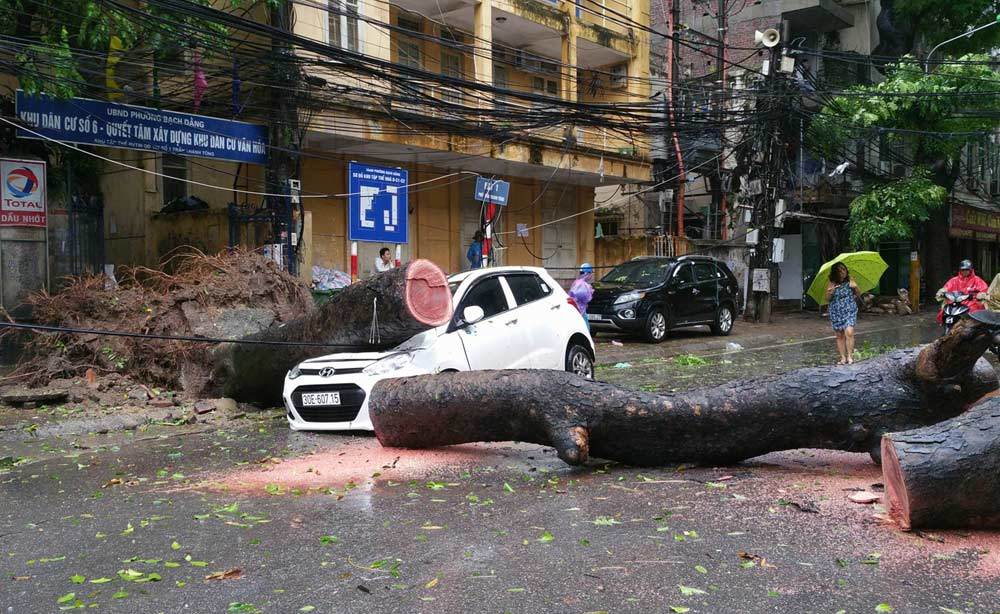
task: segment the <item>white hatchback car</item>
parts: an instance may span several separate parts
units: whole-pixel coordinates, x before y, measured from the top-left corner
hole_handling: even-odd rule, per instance
[[[368,411],[368,397],[374,384],[381,379],[453,371],[527,368],[565,370],[593,379],[594,345],[584,320],[566,293],[541,267],[499,267],[472,271],[450,276],[449,281],[455,307],[455,315],[449,323],[420,333],[392,350],[380,352],[337,353],[304,361],[289,371],[284,382],[283,395],[290,427],[295,430],[374,430]]]

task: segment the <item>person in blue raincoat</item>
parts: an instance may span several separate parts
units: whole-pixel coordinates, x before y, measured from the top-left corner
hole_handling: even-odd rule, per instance
[[[483,245],[484,235],[481,230],[475,233],[473,241],[467,251],[466,257],[471,269],[477,269],[482,268],[483,260]]]
[[[584,263],[580,268],[578,276],[571,286],[568,293],[573,300],[584,319],[587,324],[588,330],[590,329],[589,322],[586,315],[587,307],[593,296],[593,288],[591,284],[594,277],[592,264]]]

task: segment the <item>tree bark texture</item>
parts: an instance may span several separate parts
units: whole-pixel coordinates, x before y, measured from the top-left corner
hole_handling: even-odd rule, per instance
[[[245,402],[275,405],[280,404],[283,378],[290,368],[306,359],[342,351],[368,351],[392,348],[425,330],[448,322],[452,314],[451,296],[446,276],[436,265],[426,260],[415,260],[405,266],[375,275],[371,278],[347,287],[307,316],[247,337],[247,340],[289,342],[322,343],[330,345],[271,345],[231,343],[219,347],[214,353],[213,383],[221,395]]]
[[[891,516],[903,530],[923,528],[1000,528],[1000,398],[992,397],[953,419],[913,430],[885,435],[882,441],[883,473]]]
[[[983,325],[966,322],[951,335],[921,349],[902,350],[850,366],[802,369],[776,376],[663,396],[631,391],[557,371],[491,371],[452,373],[379,381],[370,396],[370,411],[377,438],[386,447],[422,448],[482,441],[524,441],[555,447],[560,458],[570,464],[582,464],[590,456],[643,466],[678,463],[727,464],[775,451],[799,448],[822,448],[869,453],[878,461],[882,434],[927,425],[958,415],[977,399],[998,387],[994,369],[982,356],[993,336]]]

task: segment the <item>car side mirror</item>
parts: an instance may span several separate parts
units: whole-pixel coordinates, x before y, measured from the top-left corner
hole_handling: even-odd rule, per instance
[[[485,317],[485,313],[481,306],[472,305],[464,308],[462,313],[463,323],[469,325],[474,324],[480,321]]]

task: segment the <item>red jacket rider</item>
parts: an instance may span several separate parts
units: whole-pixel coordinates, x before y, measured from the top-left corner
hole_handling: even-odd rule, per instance
[[[945,286],[938,291],[936,295],[937,300],[942,301],[946,292],[954,292],[966,294],[971,298],[968,302],[970,314],[985,308],[981,301],[987,298],[986,294],[988,287],[987,283],[977,275],[970,260],[963,260],[960,264],[958,274],[949,279]],[[937,318],[940,324],[943,320],[943,307],[939,312]]]

